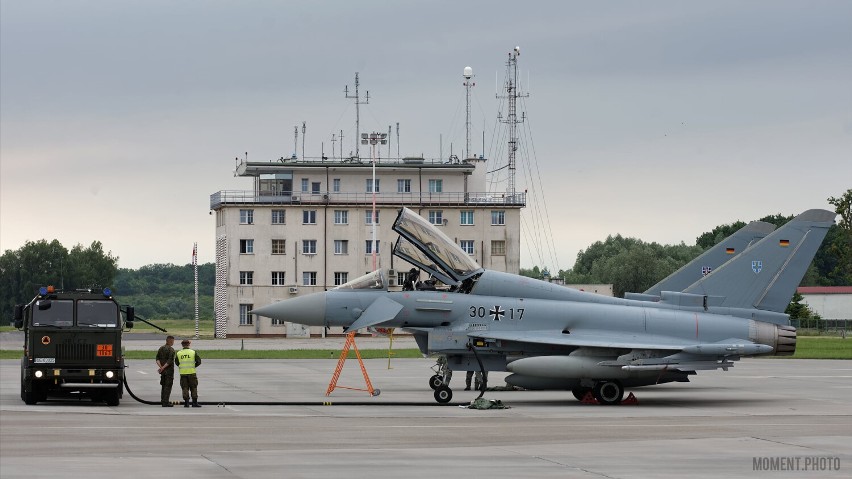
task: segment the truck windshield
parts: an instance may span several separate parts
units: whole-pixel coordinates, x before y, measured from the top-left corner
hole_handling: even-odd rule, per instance
[[[117,327],[118,313],[116,304],[110,301],[88,300],[79,300],[77,303],[77,326],[104,327]]]
[[[57,326],[64,327],[73,325],[73,301],[69,300],[39,300],[33,308],[32,319],[32,324],[34,327]]]

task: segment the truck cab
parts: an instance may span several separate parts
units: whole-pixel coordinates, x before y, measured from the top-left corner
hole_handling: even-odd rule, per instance
[[[95,401],[102,401],[111,406],[117,406],[123,394],[124,360],[122,345],[122,329],[133,327],[134,309],[127,306],[125,316],[108,287],[100,291],[90,290],[56,291],[53,287],[42,287],[36,297],[28,304],[15,306],[15,327],[25,332],[24,352],[21,362],[21,398],[27,404],[34,404],[50,397],[87,397]]]

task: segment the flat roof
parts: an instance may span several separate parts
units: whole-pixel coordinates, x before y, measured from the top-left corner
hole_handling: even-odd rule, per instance
[[[258,176],[264,174],[273,174],[280,173],[284,170],[311,169],[323,169],[327,168],[342,169],[361,169],[368,170],[372,168],[372,163],[369,159],[325,160],[294,160],[286,158],[267,162],[247,162],[241,161],[236,170],[237,176]],[[395,159],[391,160],[385,159],[376,162],[376,168],[384,170],[391,169],[427,169],[460,170],[464,172],[472,172],[475,168],[475,164],[465,161],[443,162],[436,160],[425,160],[421,158],[406,158],[402,160]]]
[[[852,286],[806,286],[804,287],[798,287],[797,292],[804,295],[805,294],[852,294]]]

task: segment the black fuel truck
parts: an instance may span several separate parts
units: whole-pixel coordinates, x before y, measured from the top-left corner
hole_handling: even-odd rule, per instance
[[[27,404],[33,404],[51,397],[88,397],[95,401],[102,401],[111,406],[117,406],[123,394],[124,360],[122,349],[122,329],[133,327],[134,313],[133,307],[127,307],[123,318],[120,306],[113,297],[109,287],[99,291],[89,290],[57,291],[52,287],[42,287],[36,297],[27,305],[16,305],[14,313],[15,327],[25,332],[24,354],[21,363],[21,398]]]

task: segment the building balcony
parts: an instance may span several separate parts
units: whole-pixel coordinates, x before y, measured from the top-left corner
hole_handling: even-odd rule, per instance
[[[365,206],[372,205],[374,193],[333,193],[278,192],[223,190],[210,195],[210,210],[217,210],[230,205],[275,205],[290,206],[294,205],[339,206]],[[375,194],[376,206],[391,206],[478,207],[493,207],[520,208],[526,205],[526,193],[518,192],[513,195],[478,192],[450,192],[432,193],[428,192],[406,193],[380,193]]]

